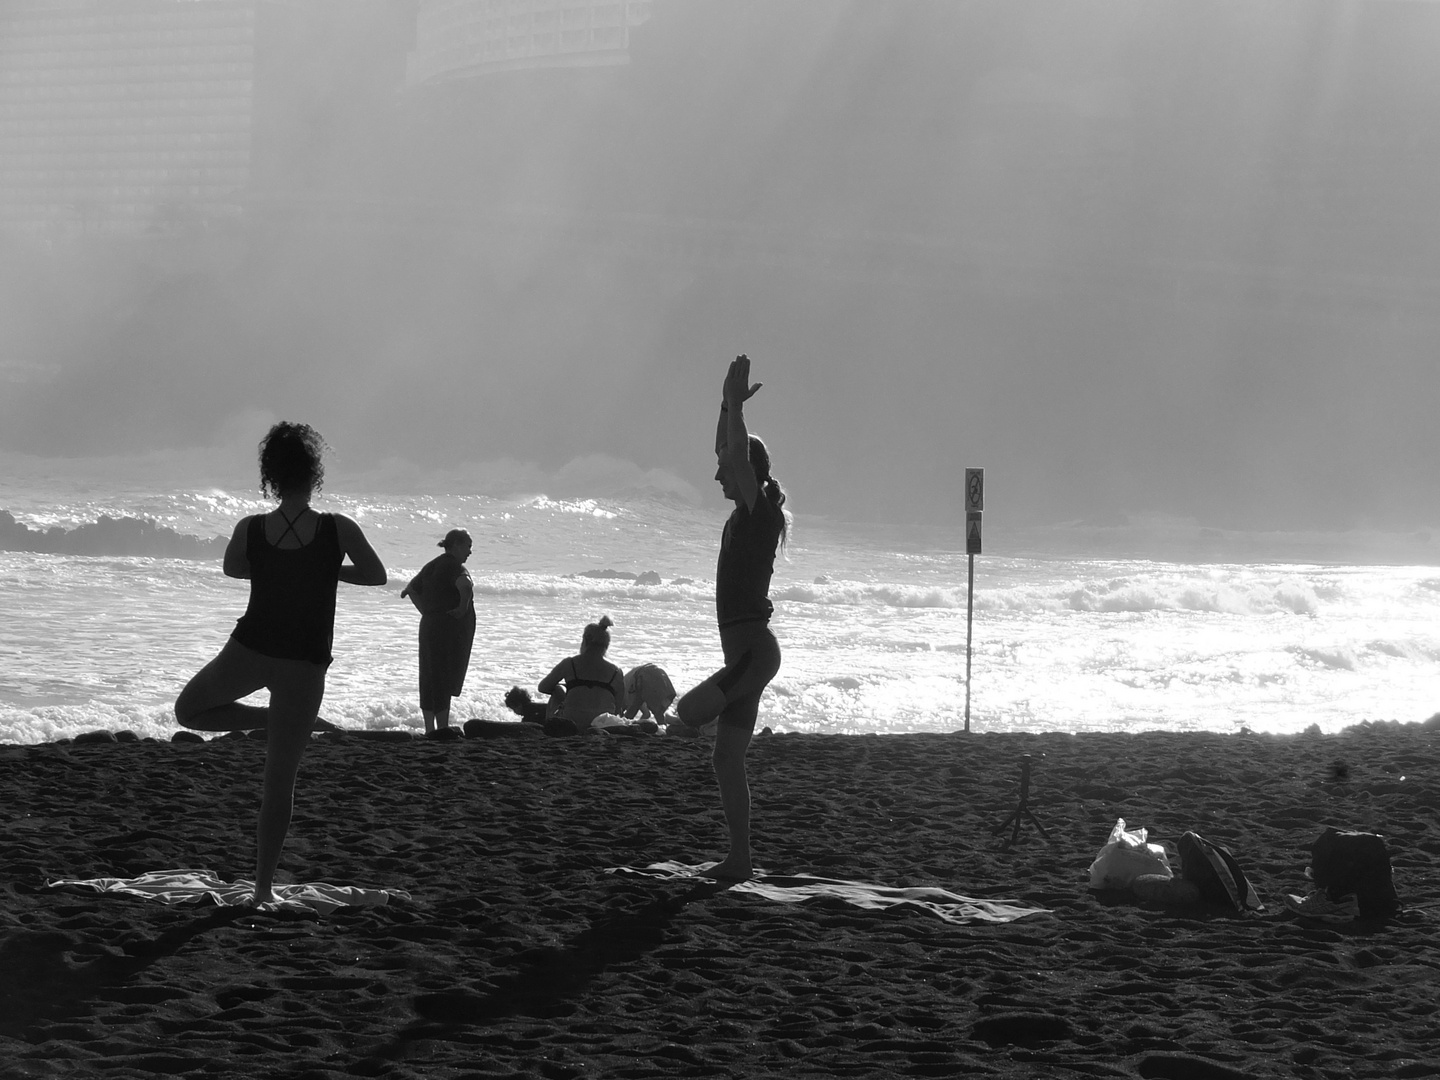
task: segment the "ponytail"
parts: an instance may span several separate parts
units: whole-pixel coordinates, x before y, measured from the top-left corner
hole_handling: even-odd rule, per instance
[[[751,434],[748,438],[749,456],[761,493],[780,514],[781,520],[780,543],[783,551],[788,540],[789,514],[782,509],[788,499],[778,480],[771,475],[771,463],[768,448],[758,436]]]
[[[788,540],[788,527],[790,515],[783,508],[787,500],[786,494],[781,487],[778,481],[772,477],[767,477],[762,483],[762,490],[775,508],[779,511],[781,519],[780,532],[780,545],[782,552],[786,547]]]

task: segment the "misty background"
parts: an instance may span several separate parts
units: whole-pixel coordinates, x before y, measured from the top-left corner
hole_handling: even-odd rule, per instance
[[[174,219],[139,237],[0,233],[0,451],[37,458],[191,461],[199,481],[254,486],[253,446],[271,418],[310,421],[336,449],[329,486],[349,490],[348,474],[409,487],[470,485],[480,493],[634,483],[718,502],[711,439],[727,360],[745,350],[764,386],[748,412],[799,512],[858,521],[959,522],[963,467],[987,468],[986,519],[1038,525],[1164,514],[1226,529],[1420,529],[1440,522],[1440,473],[1433,419],[1440,382],[1440,4],[1309,0],[654,0],[628,35],[628,64],[512,70],[406,85],[418,3],[362,3],[338,20],[335,5],[298,0],[257,73],[253,169],[232,220]]]

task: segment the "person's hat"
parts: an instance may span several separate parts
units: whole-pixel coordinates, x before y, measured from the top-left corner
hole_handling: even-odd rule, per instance
[[[458,541],[472,542],[470,535],[466,530],[457,528],[448,531],[443,540],[439,542],[437,546],[447,548]]]

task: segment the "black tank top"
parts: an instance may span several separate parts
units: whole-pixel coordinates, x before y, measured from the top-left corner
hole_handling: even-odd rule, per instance
[[[332,661],[331,651],[339,569],[343,558],[333,515],[320,514],[313,540],[301,547],[290,549],[275,547],[265,537],[265,514],[251,517],[246,535],[251,587],[247,611],[238,621],[231,637],[255,651],[274,658],[303,660],[328,666]]]
[[[716,603],[719,628],[749,621],[768,621],[774,611],[768,593],[783,522],[783,513],[761,491],[752,510],[738,504],[725,525],[718,561],[716,581]]]

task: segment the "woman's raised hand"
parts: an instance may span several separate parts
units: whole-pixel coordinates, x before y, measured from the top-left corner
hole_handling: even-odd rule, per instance
[[[750,384],[750,360],[747,355],[741,354],[732,361],[725,378],[723,389],[724,400],[727,405],[742,403],[756,393],[764,385],[760,383]]]

